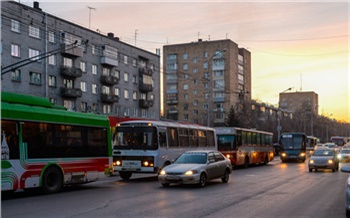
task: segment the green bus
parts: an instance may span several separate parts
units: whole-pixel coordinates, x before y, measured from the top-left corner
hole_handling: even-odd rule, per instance
[[[109,175],[112,168],[112,157],[111,134],[109,120],[107,116],[67,111],[64,107],[51,104],[47,98],[3,92],[1,94],[1,191],[8,191],[25,190],[31,188],[40,188],[46,193],[52,193],[60,191],[63,186],[77,184],[92,182]]]

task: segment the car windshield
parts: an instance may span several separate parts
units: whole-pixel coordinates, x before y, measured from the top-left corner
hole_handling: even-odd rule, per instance
[[[327,150],[315,150],[312,156],[333,156],[333,151]]]
[[[349,154],[350,152],[350,150],[341,150],[340,153],[342,153]]]
[[[199,152],[194,153],[190,152],[192,153],[185,153],[180,156],[175,162],[177,164],[205,164],[207,161],[207,154],[202,152],[203,153]]]
[[[334,148],[334,145],[327,145],[328,148]]]

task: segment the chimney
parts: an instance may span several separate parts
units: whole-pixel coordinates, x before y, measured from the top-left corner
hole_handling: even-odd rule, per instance
[[[202,39],[198,39],[198,42],[202,42]]]
[[[111,32],[107,34],[108,37],[113,39],[114,37],[114,33]]]
[[[42,10],[39,6],[39,2],[35,1],[33,3],[33,8],[41,11]]]

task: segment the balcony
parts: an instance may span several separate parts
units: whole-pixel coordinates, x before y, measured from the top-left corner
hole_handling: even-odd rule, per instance
[[[102,75],[100,80],[102,84],[112,86],[116,84],[118,84],[119,80],[119,79],[113,76],[110,76]]]
[[[225,102],[225,97],[213,97],[213,101],[214,103]]]
[[[139,102],[139,107],[142,108],[146,108],[153,107],[153,100],[148,100],[140,99]]]
[[[169,105],[178,104],[178,99],[170,99],[168,100],[167,98],[166,103],[167,104]]]
[[[144,83],[140,81],[139,86],[139,91],[142,92],[149,92],[153,91],[152,85],[150,84],[144,84]]]
[[[118,59],[113,58],[106,56],[102,56],[100,60],[101,64],[103,64],[113,66],[115,67],[118,66]]]
[[[171,108],[173,109],[169,109],[167,112],[168,116],[170,114],[178,114],[178,110],[175,108]]]
[[[82,75],[82,70],[79,68],[71,67],[61,66],[61,68],[60,72],[62,76],[67,77],[74,78],[81,77]]]
[[[64,97],[74,98],[81,97],[82,95],[82,91],[78,88],[73,88],[61,87],[61,96]]]
[[[105,94],[101,94],[101,101],[105,103],[111,103],[111,104],[119,101],[119,97],[115,95]]]
[[[64,54],[76,57],[82,57],[83,55],[83,49],[80,47],[74,46],[76,45],[61,44],[61,53]]]
[[[154,71],[150,68],[144,67],[140,67],[139,70],[139,75],[142,76],[143,74],[147,75],[152,76],[153,72]]]

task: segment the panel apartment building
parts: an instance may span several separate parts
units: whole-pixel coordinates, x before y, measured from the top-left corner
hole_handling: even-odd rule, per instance
[[[293,112],[295,112],[298,110],[304,110],[307,112],[311,112],[313,113],[311,114],[318,115],[318,94],[312,91],[301,91],[299,92],[283,92],[279,93],[279,108]]]
[[[164,92],[164,116],[169,119],[200,124],[210,126],[223,126],[232,105],[235,109],[239,109],[239,105],[251,100],[251,55],[249,51],[243,48],[239,48],[237,44],[229,39],[212,41],[204,41],[200,39],[198,41],[184,44],[176,44],[163,46],[163,70],[164,78],[163,82]]]
[[[121,116],[122,117],[139,117],[156,119],[160,118],[160,56],[122,42],[112,32],[105,35],[49,14],[43,11],[37,2],[31,7],[12,1],[1,1],[1,60],[2,64],[1,91],[26,94],[48,98],[53,103],[64,106],[69,110]]]

